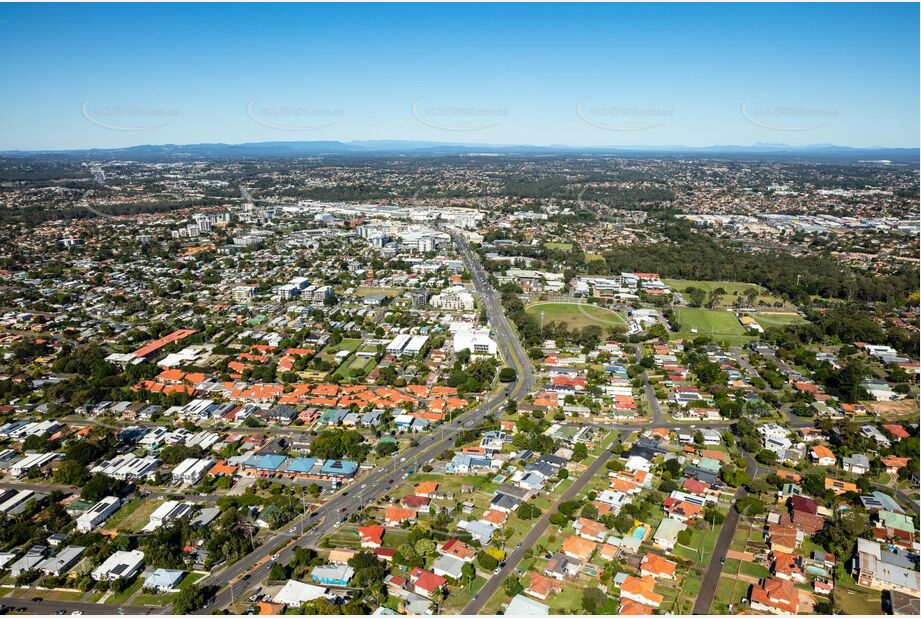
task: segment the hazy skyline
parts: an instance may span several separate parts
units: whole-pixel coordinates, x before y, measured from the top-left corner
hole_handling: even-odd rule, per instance
[[[919,121],[918,4],[779,5],[185,5],[11,5],[0,5],[0,55],[3,59],[0,150],[120,147],[141,144],[310,140],[417,140],[476,143],[593,146],[647,146],[782,143],[801,145],[824,143],[858,147],[918,147]]]

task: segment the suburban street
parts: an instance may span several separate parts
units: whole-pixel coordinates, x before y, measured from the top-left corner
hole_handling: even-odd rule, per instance
[[[664,415],[658,401],[657,397],[653,388],[649,381],[647,371],[644,369],[640,375],[643,382],[645,395],[650,407],[652,415],[652,424],[656,427],[663,425],[665,421]],[[638,365],[643,356],[641,344],[639,344],[635,354],[635,359]]]
[[[700,590],[695,601],[692,613],[696,615],[709,614],[721,573],[723,564],[732,541],[741,516],[734,506],[737,501],[747,495],[745,488],[740,485],[734,494],[732,505],[722,525],[717,541],[703,577]],[[759,470],[759,466],[750,455],[742,451],[744,457],[747,463],[746,472],[750,478],[755,478]]]
[[[597,458],[562,495],[552,508],[544,513],[518,546],[507,556],[505,565],[498,574],[491,576],[461,613],[465,615],[474,615],[478,613],[518,565],[524,556],[525,549],[533,547],[545,532],[550,524],[550,516],[557,512],[557,505],[568,500],[572,500],[607,462],[613,452],[610,445]]]

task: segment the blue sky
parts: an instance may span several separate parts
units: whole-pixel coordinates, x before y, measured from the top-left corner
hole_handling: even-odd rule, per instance
[[[503,144],[636,145],[656,146],[773,143],[919,147],[919,8],[917,4],[565,5],[163,5],[5,5],[0,6],[0,150],[123,146],[151,143],[401,139]]]

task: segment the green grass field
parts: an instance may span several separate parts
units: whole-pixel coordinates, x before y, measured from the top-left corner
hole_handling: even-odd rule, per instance
[[[334,360],[336,354],[341,351],[346,350],[353,352],[360,346],[363,340],[361,339],[343,338],[338,344],[325,347],[320,353],[321,357],[331,362]]]
[[[771,294],[760,285],[751,283],[730,281],[715,281],[672,279],[663,279],[663,282],[670,286],[673,290],[683,294],[688,287],[699,288],[709,295],[711,291],[721,288],[726,292],[720,296],[719,306],[731,306],[737,301],[739,296],[743,296],[748,289],[755,288],[759,293],[754,301],[755,305],[763,302],[772,305],[781,299]]]
[[[699,288],[708,293],[719,288],[723,288],[726,294],[744,294],[749,288],[754,288],[763,294],[764,290],[760,285],[741,282],[721,281],[688,280],[682,279],[663,279],[662,281],[679,292],[683,292],[689,287],[694,287]]]
[[[804,324],[808,321],[798,314],[792,313],[757,313],[750,316],[760,325],[766,329],[773,327],[781,327],[796,324]]]
[[[545,242],[544,247],[549,250],[572,251],[572,243],[567,243]]]
[[[565,323],[571,328],[581,328],[591,325],[597,325],[603,328],[612,327],[622,327],[626,326],[626,320],[621,314],[595,305],[572,303],[537,303],[527,307],[525,312],[539,319],[542,312],[544,316],[544,325],[552,322]]]
[[[734,345],[740,345],[755,339],[755,337],[746,335],[746,331],[733,312],[722,310],[690,308],[676,308],[681,329],[672,337],[684,339],[710,335],[714,340],[721,341],[725,340]],[[692,329],[696,329],[695,333]]]
[[[362,357],[352,355],[335,370],[334,374],[344,378],[350,377],[350,372],[359,369],[363,369],[367,373],[371,371],[376,364],[375,358]]]

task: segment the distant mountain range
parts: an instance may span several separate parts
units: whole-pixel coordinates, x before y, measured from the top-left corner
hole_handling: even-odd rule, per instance
[[[230,144],[219,143],[144,145],[121,148],[68,150],[0,151],[0,157],[42,157],[144,159],[212,158],[216,159],[261,157],[284,158],[307,156],[374,156],[411,155],[415,156],[462,155],[611,155],[645,157],[675,156],[697,158],[738,158],[858,161],[890,161],[894,163],[918,163],[920,149],[902,148],[858,148],[821,144],[805,146],[793,146],[786,144],[757,143],[750,146],[716,145],[706,147],[670,146],[597,146],[593,147],[477,144],[417,141],[380,140],[376,141],[277,141]]]

